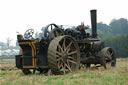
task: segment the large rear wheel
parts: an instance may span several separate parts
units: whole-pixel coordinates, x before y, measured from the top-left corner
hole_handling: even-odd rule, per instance
[[[53,73],[56,74],[65,74],[76,71],[79,69],[80,61],[80,54],[79,49],[77,44],[73,38],[69,36],[60,36],[55,38],[51,41],[51,42],[48,49],[48,60],[49,66]]]

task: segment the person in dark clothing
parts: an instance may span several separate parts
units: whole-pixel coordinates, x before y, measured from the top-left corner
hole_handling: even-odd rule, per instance
[[[82,33],[80,34],[84,37],[82,38],[86,38],[86,31],[84,31],[88,29],[89,28],[85,26],[83,21],[82,23],[81,21],[81,25],[77,26],[77,28],[76,29]]]

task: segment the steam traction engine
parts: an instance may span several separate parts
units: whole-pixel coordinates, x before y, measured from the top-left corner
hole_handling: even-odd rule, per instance
[[[107,68],[106,66],[107,64],[111,64],[111,66],[115,66],[116,64],[116,58],[113,49],[109,47],[105,47],[103,42],[97,38],[97,33],[96,14],[96,10],[91,10],[91,17],[92,31],[92,35],[91,35],[88,33],[86,33],[85,29],[87,29],[87,27],[85,27],[83,23],[73,29],[69,28],[64,29],[62,25],[60,26],[59,26],[55,24],[50,24],[44,28],[44,36],[40,39],[34,39],[32,36],[34,32],[33,29],[30,29],[25,32],[24,37],[21,35],[17,35],[18,42],[20,47],[21,47],[20,54],[18,55],[16,55],[16,67],[22,70],[24,74],[28,74],[31,73],[30,69],[32,69],[34,73],[36,69],[37,70],[41,72],[48,71],[46,70],[51,69],[52,73],[57,74],[66,74],[72,72],[74,72],[78,70],[80,66],[80,63],[85,65],[86,67],[90,67],[91,64],[99,64],[105,68]]]

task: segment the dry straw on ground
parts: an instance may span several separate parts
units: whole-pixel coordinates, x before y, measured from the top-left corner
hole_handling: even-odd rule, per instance
[[[128,85],[128,59],[118,59],[117,62],[117,66],[114,68],[111,67],[105,70],[103,67],[94,67],[94,66],[88,69],[83,69],[83,68],[77,72],[72,73],[65,75],[56,75],[48,76],[44,74],[39,74],[37,71],[36,74],[28,75],[24,75],[19,69],[15,68],[15,61],[13,60],[6,60],[0,61],[0,85]]]

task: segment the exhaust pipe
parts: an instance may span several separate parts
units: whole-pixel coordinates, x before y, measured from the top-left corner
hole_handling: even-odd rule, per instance
[[[96,16],[97,13],[96,12],[98,11],[94,10],[89,11],[91,12],[91,21],[92,33],[92,37],[95,38],[97,37],[97,14]]]

